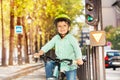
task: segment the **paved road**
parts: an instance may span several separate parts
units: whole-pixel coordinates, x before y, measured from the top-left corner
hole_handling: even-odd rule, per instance
[[[120,68],[115,69],[117,70],[110,69],[106,69],[106,80],[120,80]]]
[[[34,72],[20,78],[14,79],[15,80],[46,80],[45,77],[45,75],[44,68],[40,68],[42,69],[39,69],[35,71]],[[106,80],[120,80],[120,68],[115,69],[117,70],[110,69],[106,69]]]
[[[44,68],[40,68],[42,69],[39,69],[35,71],[34,72],[22,77],[15,79],[13,80],[46,80],[45,77],[45,75]]]

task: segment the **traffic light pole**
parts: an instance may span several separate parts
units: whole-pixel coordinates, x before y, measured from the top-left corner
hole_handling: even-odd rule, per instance
[[[105,80],[105,68],[104,55],[104,48],[100,46],[96,46],[95,49],[95,58],[96,64],[95,62],[96,66],[96,71],[97,75],[96,73],[96,79],[94,80]],[[99,5],[98,11],[99,9],[98,13],[99,11],[99,21],[97,26],[96,27],[96,31],[103,30],[102,16],[102,9],[101,0],[97,0],[98,2],[98,7]]]
[[[106,80],[105,77],[106,77],[105,72],[105,67],[104,54],[104,47],[100,47],[98,48],[99,52],[99,57],[100,55],[99,59],[99,63],[101,64],[99,64],[100,70],[100,80]],[[100,25],[98,25],[98,29],[100,26],[100,30],[103,30],[103,26],[102,15],[102,0],[98,0],[99,2],[99,7],[100,5],[99,11]]]
[[[85,20],[88,25],[94,26],[94,31],[92,32],[91,33],[95,32],[94,33],[94,35],[92,34],[90,34],[90,39],[91,43],[90,44],[92,47],[92,70],[93,80],[105,80],[105,69],[104,54],[104,50],[103,46],[105,45],[105,40],[104,31],[101,30],[103,30],[102,15],[102,11],[101,0],[85,0],[85,11],[86,15],[85,16]],[[104,33],[100,33],[101,36],[97,36],[95,35],[99,35],[99,34],[95,34],[95,33],[99,33],[98,32],[102,32]],[[102,37],[103,41],[100,40]],[[89,72],[88,74],[92,73],[89,71],[88,71]],[[96,42],[96,43],[94,42],[95,40]],[[88,76],[90,76],[89,74]]]

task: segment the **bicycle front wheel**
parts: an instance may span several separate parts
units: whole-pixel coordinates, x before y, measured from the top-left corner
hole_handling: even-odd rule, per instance
[[[58,79],[54,77],[49,77],[51,78],[47,78],[47,80],[58,80]]]

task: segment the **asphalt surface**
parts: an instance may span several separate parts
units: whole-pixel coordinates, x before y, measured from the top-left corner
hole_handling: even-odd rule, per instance
[[[45,72],[43,63],[30,63],[32,64],[17,65],[12,66],[8,66],[4,67],[0,66],[0,80],[46,80],[45,76]],[[106,69],[106,80],[120,80],[119,73],[120,75],[120,68],[117,68],[115,71],[111,69]]]
[[[118,68],[115,70],[114,71],[111,67],[110,69],[106,69],[106,80],[120,80],[120,68]]]
[[[31,64],[17,65],[12,66],[8,66],[4,67],[0,66],[0,80],[16,80],[16,78],[18,78],[22,76],[24,76],[30,73],[32,73],[32,72],[41,68],[44,66],[43,63],[31,63]]]
[[[44,68],[45,67],[41,68],[37,70],[36,70],[29,74],[25,76],[24,76],[21,77],[13,80],[46,80],[45,76],[45,72]]]

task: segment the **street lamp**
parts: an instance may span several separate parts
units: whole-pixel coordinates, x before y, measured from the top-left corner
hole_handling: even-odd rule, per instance
[[[32,19],[29,14],[27,17],[27,22],[29,25],[28,38],[29,42],[28,40],[28,51],[29,53],[27,54],[31,54],[32,47],[31,42],[32,42],[31,39],[32,39],[30,35],[31,31],[30,25],[32,21]]]
[[[31,19],[30,15],[29,15],[26,17],[27,21],[29,27],[27,35],[28,37],[27,43],[28,49],[27,47],[28,51],[28,54],[27,55],[29,63],[33,62],[32,61],[32,54],[31,56],[32,50],[32,36],[31,31],[32,33],[31,29],[31,25],[30,25],[32,21],[32,17]]]
[[[27,34],[28,38],[27,39],[27,45],[28,51],[27,49],[28,52],[26,53],[30,54],[31,53],[30,50],[30,32],[28,30]]]
[[[36,31],[35,38],[35,52],[38,53],[38,42],[37,39],[38,41],[37,37],[38,31],[38,27],[36,27]]]

